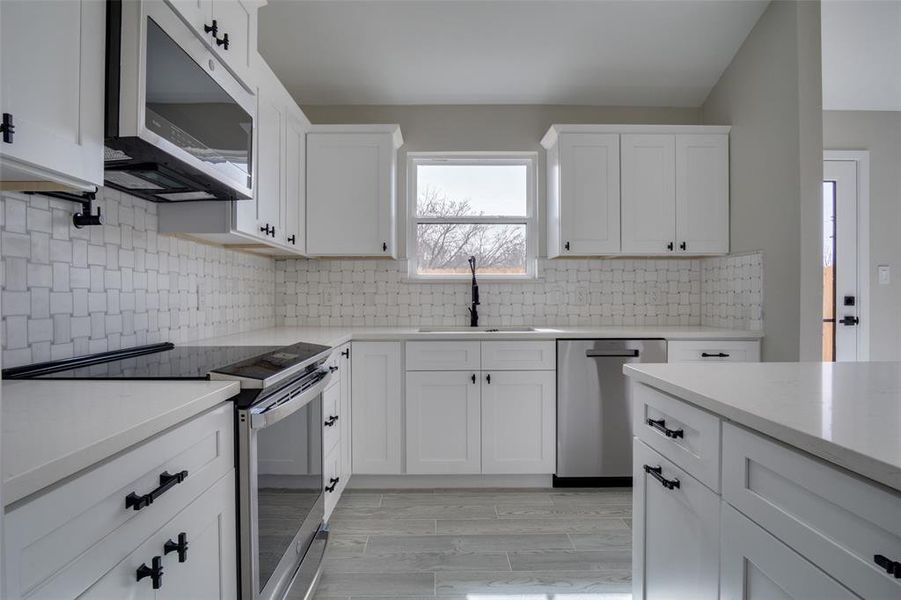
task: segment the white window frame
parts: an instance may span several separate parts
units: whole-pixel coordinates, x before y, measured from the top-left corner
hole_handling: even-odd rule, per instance
[[[408,279],[420,282],[453,282],[469,280],[470,274],[452,275],[448,274],[434,275],[417,273],[418,261],[416,241],[417,225],[431,223],[460,223],[515,224],[526,226],[526,272],[520,275],[512,274],[478,274],[479,280],[492,281],[533,281],[537,276],[538,233],[539,229],[537,203],[537,168],[538,154],[534,152],[409,152],[407,156],[407,200],[406,205]],[[419,165],[445,165],[450,164],[477,166],[484,165],[525,165],[527,169],[527,196],[526,217],[488,217],[480,216],[447,218],[439,217],[417,217],[417,170]]]

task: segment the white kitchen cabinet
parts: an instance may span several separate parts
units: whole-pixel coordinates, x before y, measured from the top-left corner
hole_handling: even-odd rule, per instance
[[[665,254],[675,249],[675,136],[668,134],[625,134],[621,137],[622,201],[622,253],[627,254]]]
[[[549,178],[548,183],[548,254],[550,258],[561,256],[589,256],[620,253],[620,163],[619,135],[614,133],[563,133],[544,139],[548,153]]]
[[[306,149],[305,136],[310,124],[301,110],[289,104],[286,112],[284,182],[285,189],[283,213],[285,217],[283,227],[285,234],[285,244],[302,252],[306,246],[305,214],[306,210]]]
[[[471,474],[480,472],[480,382],[477,372],[455,371],[412,371],[406,373],[406,472],[414,474]]]
[[[257,50],[257,11],[260,4],[258,0],[166,0],[210,47],[247,87],[252,87],[255,74],[254,66]]]
[[[765,600],[784,599],[807,600],[811,599],[826,600],[853,599],[858,597],[769,533],[723,502],[722,507],[722,537],[720,561],[721,575],[720,599],[725,600]]]
[[[636,438],[633,443],[634,476],[633,486],[633,595],[637,600],[652,599],[717,599],[719,572],[719,496],[651,448]]]
[[[483,374],[481,384],[481,437],[482,473],[499,474],[546,474],[555,472],[556,462],[556,371],[492,371]]]
[[[3,79],[0,89],[0,109],[9,115],[15,128],[9,142],[0,141],[0,183],[4,189],[31,190],[92,190],[103,183],[103,139],[106,3],[91,0],[57,0],[36,2],[0,2],[0,70]]]
[[[729,250],[729,156],[728,139],[726,135],[681,134],[675,137],[675,219],[676,227],[675,238],[677,251],[693,254],[726,254]]]
[[[396,172],[397,150],[403,143],[399,125],[315,125],[307,135],[307,253],[312,256],[375,256],[396,258]]]
[[[190,598],[194,600],[224,600],[237,598],[236,545],[236,517],[234,497],[235,477],[233,469],[160,529],[78,597],[87,600],[105,600],[113,598],[172,600]],[[158,590],[154,590],[150,576],[137,581],[137,571],[143,565],[151,568],[155,558],[163,569]],[[170,541],[177,544],[182,533],[188,546],[182,562],[176,550],[166,553],[165,544]],[[30,597],[43,597],[40,593]]]
[[[351,382],[352,390],[352,462],[354,474],[399,474],[402,470],[402,387],[401,342],[353,342],[351,346],[352,358]]]
[[[285,205],[285,190],[283,174],[285,170],[286,104],[282,86],[270,69],[260,66],[258,75],[256,133],[255,156],[254,199],[250,202],[238,202],[237,228],[246,233],[282,244],[285,238],[284,224],[286,219],[283,209]]]

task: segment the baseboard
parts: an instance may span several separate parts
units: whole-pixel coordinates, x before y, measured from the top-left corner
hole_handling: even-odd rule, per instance
[[[437,489],[454,488],[553,488],[552,475],[368,475],[354,474],[348,482],[347,489],[422,489],[433,488]]]

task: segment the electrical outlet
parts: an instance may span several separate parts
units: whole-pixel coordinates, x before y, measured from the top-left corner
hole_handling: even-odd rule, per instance
[[[886,285],[890,284],[890,265],[878,265],[877,269],[878,271],[878,283],[881,285]]]

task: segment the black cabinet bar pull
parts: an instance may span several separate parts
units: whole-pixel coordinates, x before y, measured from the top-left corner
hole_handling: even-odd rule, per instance
[[[881,568],[888,574],[893,576],[896,579],[901,579],[901,562],[895,561],[881,554],[876,554],[874,557],[874,563]]]
[[[474,385],[476,382],[476,375],[474,372],[471,376],[471,380]]]
[[[187,537],[185,532],[180,532],[177,537],[177,542],[170,539],[164,543],[164,555],[167,555],[172,552],[177,552],[179,564],[187,561],[187,550],[188,546]]]
[[[162,559],[159,555],[152,558],[152,567],[148,567],[145,563],[141,564],[136,571],[136,580],[139,581],[147,577],[151,577],[152,587],[154,590],[162,588],[162,578],[163,574]]]
[[[664,419],[655,420],[650,418],[646,420],[647,425],[664,434],[666,437],[675,439],[678,438],[684,438],[684,433],[682,429],[675,429],[675,430],[666,428],[666,424]]]
[[[334,425],[339,419],[339,416],[333,415],[332,414],[324,423],[324,425],[330,427]]]
[[[184,470],[175,474],[170,474],[167,470],[159,475],[159,486],[151,492],[143,495],[139,495],[135,492],[131,492],[126,496],[125,503],[126,509],[132,508],[136,511],[148,506],[170,489],[176,485],[184,481],[188,475],[188,471]]]
[[[712,353],[702,352],[701,355],[702,358],[709,358],[713,357],[720,358],[726,358],[730,357],[730,354],[726,353],[718,352],[720,353]]]
[[[671,490],[680,488],[680,481],[676,479],[669,480],[662,476],[662,467],[660,466],[652,467],[648,465],[643,465],[644,471],[649,474],[663,485],[667,489]]]
[[[2,113],[2,123],[0,123],[0,132],[2,132],[2,139],[4,143],[12,144],[14,139],[15,127],[13,120],[13,115],[10,113]]]
[[[329,483],[329,485],[328,485],[324,488],[326,492],[330,492],[328,493],[334,492],[339,481],[340,481],[340,477],[336,477],[338,478],[330,478]]]

